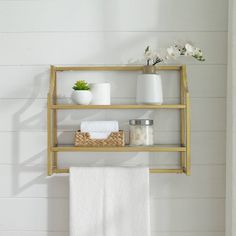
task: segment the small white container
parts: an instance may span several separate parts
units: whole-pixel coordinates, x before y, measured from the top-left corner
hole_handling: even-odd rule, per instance
[[[92,99],[91,104],[94,105],[110,105],[111,103],[110,89],[111,89],[110,83],[94,83],[90,84],[90,89],[92,93]]]
[[[73,101],[78,104],[81,105],[87,105],[91,102],[92,98],[92,93],[88,90],[77,90],[73,91],[73,92],[71,96]]]
[[[149,146],[154,145],[154,135],[153,124],[153,120],[145,119],[134,119],[129,121],[130,129],[130,145],[133,146]]]

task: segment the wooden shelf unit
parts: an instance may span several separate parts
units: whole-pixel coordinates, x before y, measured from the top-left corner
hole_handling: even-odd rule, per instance
[[[57,164],[58,158],[57,156],[58,152],[180,152],[180,167],[177,169],[150,169],[150,173],[184,173],[189,176],[191,172],[190,147],[190,99],[185,65],[179,65],[177,66],[156,66],[157,71],[159,70],[172,71],[176,71],[180,73],[180,104],[145,105],[129,104],[105,105],[87,105],[65,104],[57,104],[57,96],[56,92],[57,80],[57,73],[65,71],[141,71],[144,66],[70,66],[66,67],[62,66],[51,66],[50,79],[50,84],[48,96],[47,114],[48,136],[48,175],[63,173],[69,173],[69,169],[64,168],[60,169]],[[139,146],[109,147],[82,147],[58,145],[57,134],[57,110],[70,110],[79,109],[83,110],[88,109],[180,109],[180,141],[181,145],[165,145],[143,146]]]

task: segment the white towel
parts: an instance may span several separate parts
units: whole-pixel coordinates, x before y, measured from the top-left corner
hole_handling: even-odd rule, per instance
[[[81,132],[114,132],[118,132],[119,130],[119,128],[118,121],[82,121],[80,127]]]
[[[147,168],[94,167],[72,167],[70,170],[70,236],[150,236],[149,193],[149,172]]]
[[[108,136],[112,133],[110,132],[89,132],[90,136],[90,138],[95,139],[104,139],[108,138]]]

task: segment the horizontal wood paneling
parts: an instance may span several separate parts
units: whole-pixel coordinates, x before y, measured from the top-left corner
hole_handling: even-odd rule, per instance
[[[0,231],[0,235],[3,236],[15,236],[17,233],[17,236],[69,236],[69,232],[49,232],[43,231],[45,232],[29,231]],[[189,231],[185,232],[184,231],[180,232],[162,232],[152,231],[151,234],[153,236],[223,236],[225,235],[224,232],[202,232],[204,231],[197,232],[193,232]]]
[[[0,220],[1,224],[0,226],[1,230],[20,230],[45,231],[68,231],[69,207],[68,203],[68,199],[50,199],[40,198],[36,199],[28,198],[23,199],[15,198],[11,199],[10,198],[6,199],[1,199],[0,204],[1,209],[0,216]],[[14,209],[14,214],[6,214],[10,209]]]
[[[135,0],[104,1],[85,0],[58,1],[50,0],[45,1],[25,0],[0,0],[0,110],[1,114],[0,131],[1,154],[0,165],[0,236],[68,236],[68,197],[69,193],[68,176],[46,177],[46,97],[48,89],[49,64],[81,65],[94,64],[122,64],[139,63],[145,46],[150,45],[154,48],[166,46],[179,39],[193,40],[204,52],[207,62],[199,63],[190,59],[171,63],[187,63],[191,101],[191,140],[192,174],[189,178],[184,175],[150,175],[150,181],[152,236],[224,236],[225,160],[225,111],[227,55],[227,1],[217,0]],[[140,111],[108,112],[110,111],[59,112],[60,129],[73,130],[79,125],[78,119],[101,119],[108,118],[119,119],[127,129],[127,119],[138,117],[150,117],[155,119],[156,127],[156,138],[159,143],[179,142],[179,113],[175,111],[149,112]],[[164,164],[170,166],[178,164],[178,156],[174,153],[161,153],[105,154],[88,153],[80,155],[66,153],[59,156],[61,165],[106,165],[147,165],[154,166]],[[60,98],[70,97],[72,83],[77,79],[85,79],[89,81],[109,81],[112,85],[113,102],[134,102],[136,73],[91,73],[61,73],[58,85]],[[178,91],[179,85],[176,74],[172,72],[163,76],[165,102],[178,101]],[[60,132],[59,142],[72,142],[72,132]]]
[[[8,67],[0,66],[0,72],[3,79],[0,80],[0,98],[18,98],[20,99],[25,98],[29,98],[33,99],[38,98],[47,98],[47,94],[49,89],[49,76],[50,78],[49,70],[49,66],[38,67],[38,66],[34,67],[28,66],[27,67],[23,66],[6,66]]]
[[[209,130],[213,130],[224,131],[226,126],[226,112],[225,99],[211,99],[207,100],[200,98],[198,99],[192,99],[191,102],[191,126],[193,131],[196,130],[205,130],[205,131]]]
[[[197,231],[199,228],[202,231],[224,231],[224,206],[225,202],[224,199],[169,199],[156,199],[151,201],[151,224],[152,230],[165,231]]]
[[[20,165],[19,168],[25,166],[41,166],[46,164],[47,135],[46,132],[0,132],[0,139],[2,154],[0,161],[0,164]],[[191,147],[192,163],[197,165],[202,164],[210,165],[213,164],[225,164],[225,132],[192,132],[191,137]],[[100,158],[105,158],[107,162],[125,164],[127,160],[129,164],[146,164],[151,161],[151,165],[159,162],[170,163],[176,163],[177,159],[175,159],[176,154],[164,153],[137,154],[137,153],[130,154],[126,153],[115,153],[111,158],[109,153],[83,153],[82,158],[78,160],[83,163],[91,164],[93,160],[97,160]],[[171,144],[179,142],[179,132],[156,132],[156,138],[158,143],[163,144],[167,143]],[[74,132],[64,132],[59,134],[59,144],[73,144]],[[70,154],[66,153],[66,161],[73,160],[77,154],[76,153]],[[135,156],[135,160],[131,158]],[[159,160],[155,162],[156,158]]]
[[[1,154],[2,152],[1,164],[9,164],[18,165],[30,164],[31,166],[36,165],[46,165],[46,159],[45,161],[46,156],[47,140],[47,136],[46,132],[0,132]]]
[[[62,130],[73,130],[79,127],[80,120],[104,119],[119,120],[123,126],[127,125],[128,120],[132,118],[151,118],[155,120],[156,126],[156,130],[161,131],[175,131],[179,130],[179,112],[171,110],[158,111],[126,110],[124,113],[117,110],[110,111],[96,110],[91,110],[89,111],[60,111],[58,119],[59,123],[59,128]],[[46,130],[46,100],[7,99],[0,99],[0,108],[2,113],[0,127],[0,131],[22,131]],[[200,98],[193,98],[191,101],[191,115],[192,119],[191,125],[192,131],[225,131],[225,98],[210,98],[206,99]]]
[[[192,0],[178,0],[180,1],[167,0],[163,1],[159,0],[145,0],[127,1],[123,0],[117,1],[94,1],[90,0],[84,1],[71,0],[69,5],[66,0],[57,1],[56,3],[52,0],[45,1],[0,1],[0,14],[1,16],[0,31],[4,32],[41,31],[105,31],[109,30],[114,31],[155,31],[159,30],[164,31],[198,31],[227,30],[227,4],[221,0],[207,0],[209,1],[200,0],[196,1]]]
[[[191,131],[225,131],[225,98],[210,98],[206,99],[200,98],[192,98],[191,101]],[[147,118],[154,119],[156,126],[156,131],[175,131],[179,130],[179,111],[173,110],[164,110],[162,111],[158,110],[154,111],[146,110],[147,111],[139,110],[126,110],[125,112],[121,112],[118,110],[114,110],[112,111],[106,111],[102,113],[100,111],[100,119],[104,118],[114,120],[119,120],[122,126],[127,126],[129,119],[134,118]],[[99,112],[93,113],[93,111],[89,111],[87,116],[85,112],[71,111],[69,114],[65,111],[61,111],[59,114],[59,128],[65,130],[73,130],[73,127],[79,127],[80,121],[78,120],[89,119],[95,119],[95,116],[99,116]],[[167,102],[178,102],[178,100],[170,100]],[[210,110],[212,112],[207,112]]]
[[[186,178],[186,176],[182,175],[173,176],[172,174],[166,175],[150,175],[150,179],[151,187],[150,191],[152,197],[163,198],[178,198],[182,199],[201,198],[225,198],[225,165],[203,165],[198,166],[194,165],[192,167],[192,172],[191,177]]]
[[[0,129],[1,131],[6,130],[4,131],[29,130],[39,130],[46,129],[46,99],[42,100],[13,99],[5,99],[0,101],[1,118],[2,128],[0,124]]]
[[[189,65],[187,68],[187,74],[189,82],[190,96],[193,97],[224,97],[226,96],[226,92],[227,70],[227,66],[219,66],[221,65],[213,66],[215,65],[209,66],[203,66],[199,65],[197,66],[193,66]]]
[[[83,32],[61,33],[0,33],[0,65],[29,65],[68,64],[125,64],[133,62],[143,57],[143,50],[146,45],[153,45],[153,48],[166,47],[178,39],[184,39],[188,40],[193,39],[197,44],[205,53],[206,60],[203,64],[227,64],[226,54],[227,32],[168,32]],[[189,64],[202,64],[192,59],[187,60],[186,58],[180,60],[180,62]]]
[[[157,232],[155,231],[150,235],[155,236],[225,236],[225,232],[224,231],[220,232],[214,232],[216,231],[210,232],[199,231],[195,232],[190,231],[184,232],[185,231],[175,232]]]
[[[0,72],[3,79],[0,80],[0,98],[46,98],[47,96],[49,80],[49,66],[6,66],[8,67],[0,66]],[[111,96],[117,98],[121,97],[121,92],[120,88],[122,88],[122,97],[129,98],[135,97],[136,73],[123,73],[111,72],[111,73],[95,72],[91,73],[79,72],[58,73],[58,93],[59,97],[69,97],[72,91],[72,86],[75,80],[84,79],[89,82],[110,81],[112,90]],[[190,65],[187,67],[189,80],[189,88],[191,92],[191,97],[226,97],[226,65]],[[179,80],[177,77],[178,73],[174,72],[162,73],[162,79],[164,92],[164,96],[168,98],[178,97]]]
[[[192,160],[193,164],[213,164],[215,163],[220,164],[225,163],[226,143],[226,136],[225,132],[192,132],[191,135],[191,150]]]
[[[157,199],[151,198],[151,224],[152,230],[165,231],[196,231],[200,229],[203,231],[211,231],[215,230],[222,231],[224,230],[224,199]],[[41,230],[56,231],[68,231],[68,215],[69,211],[68,204],[68,199],[46,199],[14,198],[12,199],[1,199],[0,203],[1,209],[0,214],[1,230],[33,230],[37,231]],[[4,214],[10,209],[14,209],[14,217],[10,214]],[[194,212],[195,213],[190,216],[190,212]]]
[[[40,231],[20,231],[16,230],[18,231],[0,231],[0,236],[16,236],[14,235],[21,236],[69,236],[69,232],[56,232]],[[207,234],[206,236],[208,236]]]
[[[2,187],[0,191],[0,203],[3,198],[20,198],[24,197],[31,198],[45,198],[49,197],[54,198],[63,198],[68,197],[69,193],[69,181],[68,176],[59,176],[48,178],[46,172],[46,166],[36,167],[31,166],[25,167],[4,165],[0,165],[0,169],[4,178],[1,178],[0,181]]]
[[[224,198],[225,194],[224,190],[225,186],[225,165],[193,165],[192,170],[192,175],[188,178],[184,175],[162,174],[150,174],[150,181],[151,187],[150,192],[152,197],[164,199],[165,198],[178,198],[182,199],[201,198]],[[19,198],[45,198],[49,197],[53,198],[68,197],[69,191],[68,181],[69,175],[59,176],[55,176],[50,178],[46,178],[46,166],[22,165],[24,164],[16,166],[4,165],[0,165],[0,171],[4,177],[0,179],[1,188],[0,191],[0,198],[12,198],[12,197]],[[81,163],[80,159],[78,156],[77,165]],[[93,162],[93,166],[100,163]],[[101,156],[99,160],[102,160]]]

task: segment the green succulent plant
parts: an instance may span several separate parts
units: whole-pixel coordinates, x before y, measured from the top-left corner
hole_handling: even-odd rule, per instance
[[[83,80],[80,80],[76,81],[76,82],[72,88],[75,90],[90,90],[90,88],[87,82]]]

